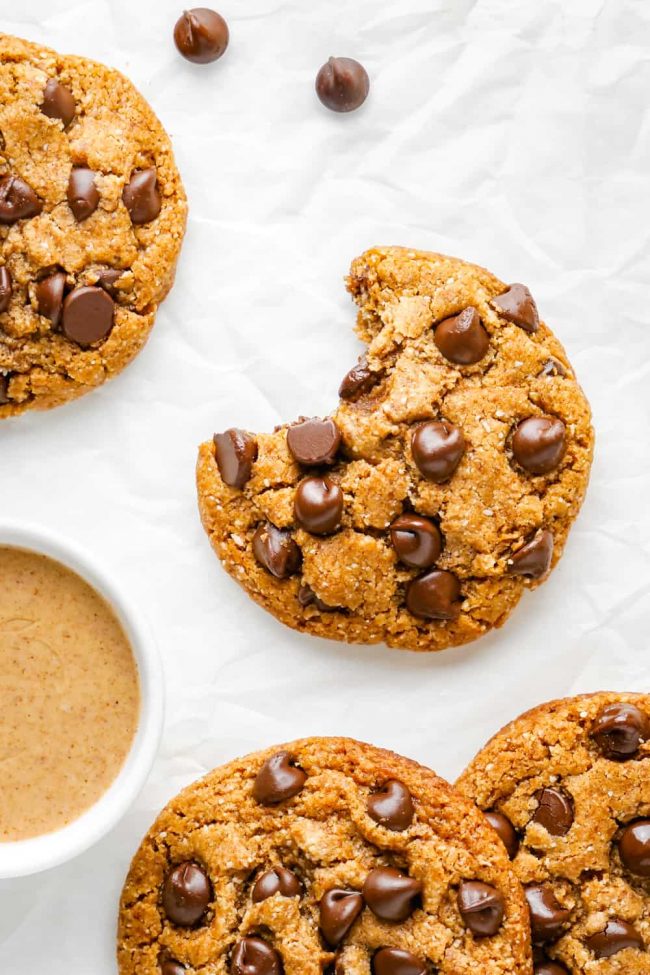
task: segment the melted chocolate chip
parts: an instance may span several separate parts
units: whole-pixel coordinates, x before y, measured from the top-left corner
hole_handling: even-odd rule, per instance
[[[325,893],[320,902],[320,919],[319,926],[325,940],[330,946],[336,947],[341,943],[362,911],[364,906],[363,896],[357,891],[336,888]]]
[[[383,786],[369,797],[367,803],[368,815],[380,825],[394,832],[401,832],[408,828],[413,822],[415,811],[411,794],[405,785],[397,780],[393,779],[387,781]]]
[[[645,947],[641,936],[631,924],[623,920],[614,918],[608,921],[603,931],[596,933],[585,939],[585,944],[594,954],[597,959],[607,958],[625,949],[630,948],[641,950]]]
[[[157,174],[154,168],[136,171],[132,174],[129,183],[125,185],[122,196],[123,201],[130,214],[132,223],[137,225],[149,223],[157,217],[161,209],[161,198],[157,183]]]
[[[55,79],[51,79],[46,83],[43,93],[43,99],[40,107],[43,114],[51,118],[55,118],[62,121],[65,129],[74,118],[76,107],[75,100],[68,88],[60,83]]]
[[[62,272],[56,272],[36,283],[35,291],[38,313],[51,321],[53,326],[57,327],[60,321],[66,282],[66,274]]]
[[[561,461],[566,451],[566,428],[562,421],[553,417],[529,417],[518,424],[512,438],[512,449],[515,460],[528,472],[534,474],[545,474],[555,469]]]
[[[436,562],[440,555],[442,548],[442,537],[438,526],[429,519],[414,514],[404,514],[396,519],[390,527],[391,538],[393,546],[401,562],[409,567],[422,568],[429,568]]]
[[[301,553],[299,548],[288,531],[281,530],[269,522],[258,527],[253,537],[252,548],[257,562],[278,579],[284,579],[299,571],[301,563]]]
[[[485,815],[492,828],[496,831],[506,849],[508,855],[511,860],[516,856],[519,848],[519,839],[515,829],[511,822],[504,814],[497,811],[486,811]]]
[[[650,877],[650,819],[641,819],[627,825],[624,829],[618,842],[619,855],[623,864],[632,874],[642,877]]]
[[[5,265],[0,268],[0,313],[7,311],[13,291],[12,284],[12,277],[10,271]]]
[[[428,573],[418,577],[409,584],[406,591],[406,604],[408,609],[414,616],[425,619],[451,620],[456,619],[460,612],[460,583],[454,574],[445,570],[433,570]]]
[[[176,23],[174,30],[174,40],[179,53],[188,61],[199,64],[204,64],[216,61],[224,54],[229,42],[229,30],[226,22],[220,14],[210,8],[195,8],[183,13]]]
[[[33,190],[25,181],[15,175],[8,175],[0,178],[0,224],[11,225],[19,220],[32,217],[40,213],[42,209],[42,203]]]
[[[297,597],[299,603],[302,608],[312,605],[322,612],[329,612],[336,611],[340,607],[334,607],[327,604],[317,596],[315,592],[306,584],[302,584],[298,590]]]
[[[287,432],[287,445],[295,460],[302,465],[309,466],[330,465],[334,463],[341,441],[341,435],[335,422],[330,418],[325,419],[314,418],[305,420],[290,427]]]
[[[236,944],[232,953],[230,970],[232,975],[282,975],[283,969],[282,960],[278,952],[259,937],[245,937]]]
[[[254,903],[262,902],[277,893],[284,897],[302,896],[302,885],[294,873],[283,867],[277,867],[260,875],[253,886],[251,896]]]
[[[162,905],[167,918],[175,924],[184,927],[194,926],[202,920],[213,896],[211,883],[205,871],[197,864],[191,861],[185,861],[172,869],[166,877],[162,892]]]
[[[402,949],[387,947],[379,950],[372,959],[372,975],[427,975],[427,966],[410,952]]]
[[[256,777],[253,787],[253,797],[260,805],[269,806],[278,804],[295,796],[302,790],[307,778],[306,772],[296,766],[288,752],[280,751],[268,759],[262,766]]]
[[[551,836],[564,836],[569,832],[574,820],[574,806],[572,798],[562,790],[555,788],[548,787],[539,791],[536,796],[538,805],[531,821],[544,827]]]
[[[603,755],[610,760],[624,761],[636,755],[642,743],[650,738],[650,722],[645,714],[632,704],[622,703],[614,703],[603,708],[593,723],[591,734]]]
[[[369,91],[369,78],[367,72],[359,62],[353,59],[342,57],[331,57],[320,69],[316,77],[315,88],[320,101],[330,110],[340,113],[345,113],[358,109],[367,98]]]
[[[368,874],[363,887],[363,897],[370,910],[379,918],[387,921],[402,922],[408,919],[416,908],[418,900],[424,887],[421,882],[410,877],[393,868],[381,867],[373,870]]]
[[[502,895],[491,885],[478,881],[464,881],[459,887],[457,899],[460,913],[469,930],[477,937],[486,937],[494,935],[500,928],[504,914],[504,903]]]
[[[226,485],[240,489],[245,485],[251,476],[252,466],[258,455],[258,447],[256,439],[244,431],[236,428],[231,428],[222,433],[214,434],[215,457],[221,478]]]
[[[113,326],[114,312],[114,302],[107,292],[97,287],[80,287],[69,293],[63,304],[62,329],[67,338],[84,348],[107,338]]]
[[[555,896],[553,889],[549,886],[540,884],[527,885],[524,890],[530,913],[533,940],[536,944],[555,940],[559,937],[570,916],[570,911],[562,907]]]
[[[86,220],[96,209],[99,203],[99,194],[95,184],[95,173],[88,168],[79,167],[71,170],[67,191],[67,198],[69,206],[78,222]]]
[[[344,500],[342,490],[338,483],[328,476],[322,477],[315,476],[306,478],[300,482],[297,488],[294,501],[294,516],[300,527],[313,534],[319,535],[330,534],[338,528],[342,517]]]
[[[536,579],[543,577],[549,571],[552,559],[554,544],[553,534],[547,530],[539,531],[531,541],[524,545],[510,556],[507,567],[509,574]]]
[[[491,304],[500,315],[530,333],[537,333],[539,326],[539,317],[535,302],[528,288],[523,284],[515,283],[504,293],[492,299]]]
[[[411,447],[413,459],[421,474],[428,480],[438,483],[448,480],[454,473],[465,451],[466,446],[462,432],[458,427],[446,421],[428,421],[417,426],[411,437]]]
[[[447,360],[457,365],[470,365],[479,362],[487,353],[489,346],[489,336],[482,323],[478,309],[470,306],[457,315],[444,320],[435,327],[434,340],[438,349]]]
[[[340,398],[349,401],[354,401],[371,390],[379,381],[380,376],[377,372],[372,372],[368,366],[366,357],[362,356],[359,361],[346,375],[342,381],[339,390],[339,394]]]

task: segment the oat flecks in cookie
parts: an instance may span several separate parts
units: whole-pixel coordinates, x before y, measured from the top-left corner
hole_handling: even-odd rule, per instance
[[[135,856],[121,898],[118,939],[119,975],[177,975],[178,970],[225,975],[324,975],[401,975],[405,972],[440,975],[479,971],[483,975],[532,975],[526,902],[502,845],[479,811],[430,771],[402,757],[346,738],[314,738],[268,749],[217,769],[179,794],[158,817]]]
[[[524,285],[507,285],[482,268],[439,255],[396,248],[370,250],[353,262],[347,286],[359,308],[357,330],[369,349],[342,380],[339,406],[330,417],[303,418],[264,435],[231,428],[200,448],[197,476],[201,517],[212,544],[227,570],[261,605],[286,624],[303,632],[348,642],[377,643],[413,650],[437,650],[466,643],[503,624],[524,592],[541,584],[560,557],[586,490],[594,447],[589,407],[557,339],[539,318],[533,297]]]
[[[569,972],[574,975],[648,975],[650,971],[650,781],[650,695],[602,692],[554,701],[538,707],[520,717],[496,734],[463,773],[456,786],[487,813],[502,839],[508,840],[515,870],[523,884],[530,911],[540,973]]]
[[[147,103],[123,75],[107,67],[80,57],[58,55],[49,49],[0,33],[0,374],[4,394],[0,399],[0,419],[31,409],[48,409],[80,396],[120,372],[144,346],[153,325],[157,308],[171,287],[186,223],[186,199],[167,135]]]

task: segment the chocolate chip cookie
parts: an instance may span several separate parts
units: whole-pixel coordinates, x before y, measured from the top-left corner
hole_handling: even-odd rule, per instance
[[[528,918],[522,893],[501,843],[477,809],[433,773],[400,756],[351,740],[314,738],[266,750],[217,769],[181,793],[159,816],[133,860],[121,900],[118,939],[119,975],[409,975],[531,974]]]
[[[537,975],[648,975],[650,968],[650,701],[649,695],[605,692],[550,702],[522,715],[493,737],[458,780],[457,787],[481,806],[504,843],[524,888],[531,916]]]
[[[587,486],[594,442],[589,407],[559,342],[539,318],[535,301],[525,285],[503,283],[485,270],[456,259],[398,248],[373,249],[353,262],[347,286],[359,308],[357,331],[369,348],[340,384],[340,404],[331,417],[302,419],[263,435],[232,427],[199,448],[198,483],[201,517],[213,546],[228,572],[264,607],[289,626],[313,634],[349,642],[376,643],[415,650],[437,650],[468,642],[503,624],[525,590],[536,587],[558,561]]]
[[[37,45],[0,33],[0,419],[33,408],[49,408],[79,396],[117,374],[142,348],[154,323],[156,309],[171,287],[186,222],[186,200],[168,137],[147,103],[121,73],[83,58],[62,56]]]

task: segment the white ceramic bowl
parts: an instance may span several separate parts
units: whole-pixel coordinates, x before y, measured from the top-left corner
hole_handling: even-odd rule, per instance
[[[77,819],[59,830],[33,838],[10,842],[0,842],[0,879],[13,878],[39,872],[63,863],[87,849],[109,831],[125,813],[140,791],[151,769],[157,750],[163,723],[164,697],[162,671],[157,651],[147,626],[125,592],[109,578],[94,557],[45,528],[38,526],[17,526],[0,522],[0,545],[13,546],[34,551],[53,558],[76,572],[106,599],[117,615],[129,639],[137,663],[140,685],[140,717],[137,732],[122,769],[109,788],[98,801]]]

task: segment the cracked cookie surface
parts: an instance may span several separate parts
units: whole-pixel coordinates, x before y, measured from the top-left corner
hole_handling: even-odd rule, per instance
[[[135,855],[121,898],[117,955],[120,975],[320,975],[470,975],[532,972],[525,901],[501,844],[476,808],[430,771],[400,756],[346,738],[313,738],[256,753],[217,769],[179,794],[160,815]]]
[[[200,447],[197,476],[201,518],[212,545],[226,569],[256,601],[287,625],[312,634],[348,642],[377,643],[414,650],[437,650],[471,641],[504,622],[525,590],[540,583],[559,559],[586,490],[594,447],[589,407],[558,340],[539,318],[534,300],[525,286],[504,284],[486,270],[450,257],[398,248],[370,250],[353,262],[347,286],[359,307],[357,331],[368,346],[366,355],[342,380],[339,406],[329,419],[286,425],[267,435],[229,429]]]
[[[648,975],[650,971],[650,746],[650,695],[603,692],[546,703],[519,717],[495,735],[461,775],[456,787],[485,810],[507,845],[529,901],[539,975]]]
[[[169,139],[156,116],[132,84],[119,72],[81,57],[62,56],[41,46],[0,33],[0,419],[33,408],[51,408],[79,396],[120,372],[144,345],[153,324],[158,305],[170,289],[186,223],[186,200]]]

